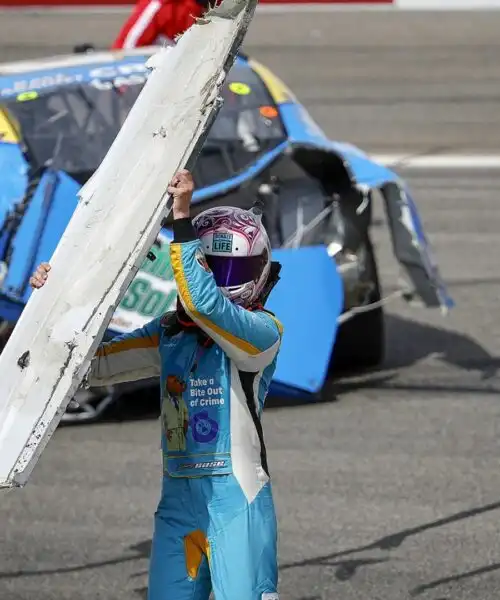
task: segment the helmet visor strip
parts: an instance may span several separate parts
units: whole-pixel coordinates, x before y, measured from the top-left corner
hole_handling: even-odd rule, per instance
[[[247,257],[235,256],[229,257],[209,255],[205,256],[208,265],[213,273],[216,282],[219,287],[230,287],[242,285],[252,281],[256,282],[260,278],[263,269],[266,263],[266,251],[260,255]]]

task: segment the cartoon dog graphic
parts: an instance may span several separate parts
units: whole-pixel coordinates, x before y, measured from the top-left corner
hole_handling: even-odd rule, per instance
[[[166,380],[162,405],[161,415],[163,427],[167,438],[167,450],[172,451],[182,451],[186,450],[186,437],[188,429],[189,418],[187,406],[184,400],[183,395],[186,389],[186,383],[178,377],[174,375],[169,375]]]

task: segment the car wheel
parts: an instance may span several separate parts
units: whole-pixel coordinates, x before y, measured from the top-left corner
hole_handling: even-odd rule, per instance
[[[380,306],[369,311],[355,315],[340,326],[334,346],[330,370],[354,370],[372,368],[378,366],[383,362],[385,353],[384,309]],[[367,237],[364,242],[365,258],[361,276],[362,280],[372,282],[372,288],[368,295],[367,304],[380,302],[382,295],[374,249],[371,240]]]
[[[82,389],[78,390],[74,398],[70,402],[61,420],[61,424],[69,424],[92,423],[99,421],[114,402],[113,386],[105,388],[100,388],[98,393],[92,390]]]

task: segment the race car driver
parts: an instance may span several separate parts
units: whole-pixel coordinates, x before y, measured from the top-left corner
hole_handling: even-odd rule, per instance
[[[93,386],[128,381],[158,375],[161,381],[163,478],[161,498],[155,515],[148,595],[149,600],[208,600],[212,589],[217,600],[277,600],[277,526],[260,417],[280,346],[282,331],[279,321],[262,307],[270,288],[270,243],[258,213],[230,207],[208,209],[190,221],[190,205],[194,184],[190,173],[182,170],[172,181],[169,190],[173,197],[173,241],[170,246],[171,260],[179,298],[177,311],[154,320],[142,328],[101,345],[90,367],[89,382]],[[39,288],[45,283],[50,266],[42,263],[30,280],[32,287]]]
[[[175,41],[176,37],[183,33],[195,22],[196,18],[201,17],[208,7],[209,0],[139,0],[132,13],[123,26],[113,44],[111,49],[127,49],[155,44],[164,40]]]

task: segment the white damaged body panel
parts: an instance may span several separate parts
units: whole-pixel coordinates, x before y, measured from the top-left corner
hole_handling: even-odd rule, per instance
[[[219,106],[219,91],[253,16],[257,0],[225,0],[184,34],[175,47],[164,48],[152,56],[148,64],[152,71],[144,88],[100,167],[80,192],[80,202],[51,260],[52,270],[47,285],[33,294],[0,358],[0,488],[24,485],[71,399],[85,376],[94,353],[119,302],[151,247],[169,210],[166,192],[168,183],[177,170],[190,165],[196,157]]]

